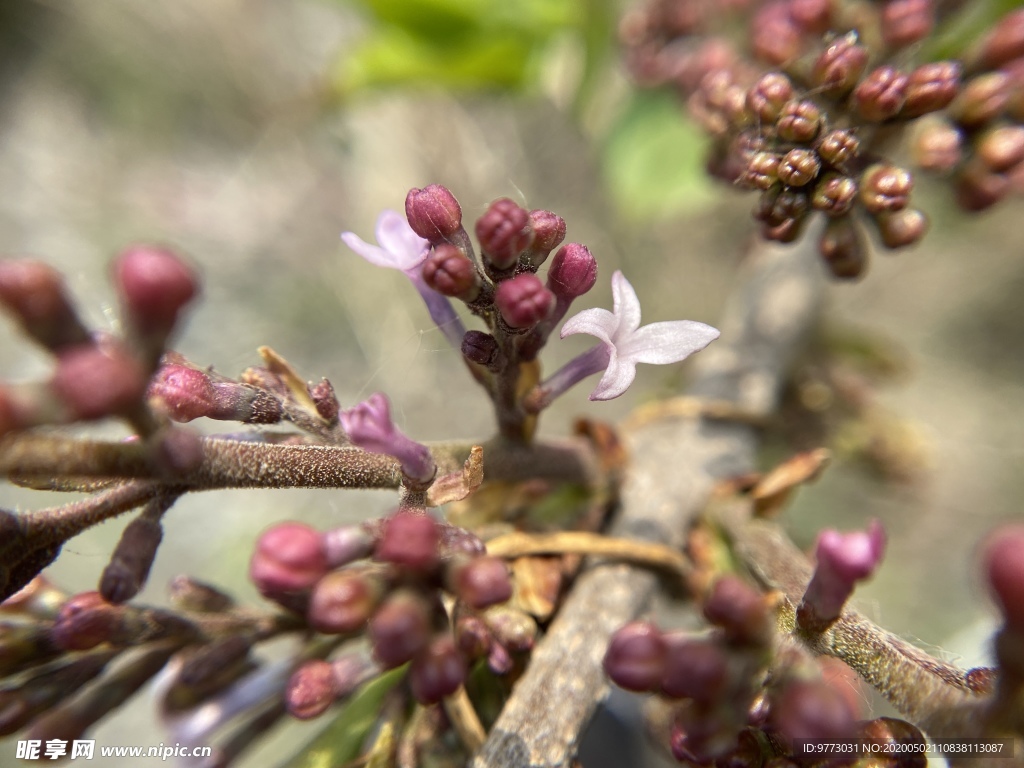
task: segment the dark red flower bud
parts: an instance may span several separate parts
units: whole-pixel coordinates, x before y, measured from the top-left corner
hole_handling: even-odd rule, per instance
[[[976,212],[987,209],[1002,200],[1009,194],[1011,187],[1011,181],[1006,175],[993,173],[987,169],[979,162],[970,162],[957,176],[955,182],[955,198],[958,205],[966,211]]]
[[[852,32],[832,41],[813,64],[812,81],[826,93],[832,95],[842,95],[852,90],[863,73],[868,59],[867,49],[859,44],[857,34]]]
[[[409,682],[414,696],[420,704],[427,705],[434,704],[456,692],[466,679],[466,663],[451,634],[446,632],[435,637],[428,646],[413,659],[409,672]]]
[[[612,637],[604,657],[603,666],[606,675],[619,686],[627,690],[641,692],[658,690],[664,674],[668,647],[660,630],[651,622],[637,621],[626,625],[615,632]]]
[[[385,520],[380,539],[374,554],[376,560],[392,563],[418,571],[429,571],[435,568],[439,562],[438,548],[440,541],[439,524],[427,514],[410,512],[399,512]]]
[[[911,146],[912,157],[916,165],[925,170],[940,173],[946,173],[957,167],[963,158],[962,145],[963,139],[961,131],[944,119],[930,117],[921,123],[914,135]]]
[[[318,531],[302,523],[281,523],[267,530],[260,536],[250,563],[250,578],[263,596],[277,600],[283,596],[299,595],[311,589],[326,573],[328,569],[323,539]]]
[[[67,294],[62,276],[51,267],[41,262],[26,259],[22,260],[0,261],[0,301],[18,320],[27,334],[48,349],[54,350],[87,342],[90,335],[79,320]]]
[[[780,154],[773,152],[758,152],[751,157],[746,170],[741,179],[743,183],[756,189],[769,190],[779,179],[779,169],[782,159]]]
[[[65,349],[58,356],[57,366],[50,384],[54,393],[67,407],[76,420],[92,420],[111,415],[127,414],[140,403],[146,391],[146,375],[138,361],[132,357],[120,342],[110,340],[98,345],[88,344]]]
[[[824,175],[816,185],[811,196],[811,207],[832,216],[842,216],[851,210],[857,197],[857,183],[850,177],[834,173]]]
[[[309,394],[315,405],[319,415],[330,424],[337,423],[340,406],[333,385],[324,377],[318,384],[309,387]]]
[[[819,251],[833,276],[842,279],[857,279],[864,274],[867,264],[867,250],[855,223],[847,217],[831,220],[819,240]]]
[[[515,329],[529,329],[549,316],[554,308],[555,297],[533,273],[525,273],[500,283],[496,291],[495,302],[506,324]]]
[[[459,614],[455,624],[454,632],[457,639],[456,643],[461,652],[470,660],[482,658],[488,654],[493,643],[493,639],[490,631],[484,622],[479,616],[472,614]]]
[[[759,58],[771,65],[778,66],[785,64],[798,56],[801,48],[801,31],[790,16],[788,3],[782,0],[765,4],[756,13],[750,25],[753,52]]]
[[[776,130],[780,138],[784,140],[799,143],[806,143],[811,141],[817,136],[822,124],[822,117],[821,112],[814,102],[807,100],[789,101],[783,108],[776,125]]]
[[[369,634],[375,658],[386,668],[396,667],[410,660],[428,645],[430,638],[430,619],[428,606],[420,595],[406,590],[400,590],[388,597],[370,621]]]
[[[929,223],[926,215],[917,209],[907,208],[899,211],[879,213],[876,217],[876,222],[882,242],[887,248],[892,249],[900,248],[912,245],[920,241],[927,232]]]
[[[966,128],[975,129],[999,117],[1007,107],[1011,94],[1011,79],[1006,73],[999,71],[984,74],[973,78],[963,85],[959,93],[949,106],[949,112],[952,118]]]
[[[761,594],[738,577],[727,574],[716,581],[704,603],[703,611],[705,618],[713,624],[722,628],[729,639],[735,642],[752,645],[764,645],[771,636],[772,623],[768,608],[764,598]]]
[[[851,736],[854,726],[854,717],[843,696],[830,686],[821,681],[792,681],[773,697],[769,720],[772,726],[789,739],[835,739]]]
[[[529,256],[530,264],[535,268],[540,266],[547,258],[551,251],[555,249],[564,240],[566,232],[566,224],[563,218],[550,211],[537,209],[529,212],[529,221],[534,234],[534,239],[529,249]]]
[[[294,671],[285,688],[285,703],[290,714],[299,719],[305,720],[317,717],[327,710],[336,699],[337,689],[333,667],[329,662],[321,660],[312,660],[304,663]]]
[[[907,755],[898,761],[900,768],[925,768],[928,764],[926,738],[920,730],[910,723],[896,718],[881,717],[873,720],[857,723],[855,732],[858,739],[871,740],[872,746],[880,752]]]
[[[908,77],[891,66],[882,66],[872,71],[854,90],[853,97],[857,110],[866,120],[880,122],[895,116],[905,104],[908,82]]]
[[[891,48],[902,48],[923,40],[931,34],[935,23],[935,10],[933,0],[887,0],[882,10],[881,27],[883,41]]]
[[[869,167],[862,176],[860,182],[860,195],[862,204],[871,213],[891,212],[901,210],[907,206],[913,185],[913,179],[909,171],[896,166],[877,164]]]
[[[778,169],[778,179],[789,186],[798,187],[805,186],[815,179],[821,167],[820,159],[815,151],[806,149],[792,149],[783,157]]]
[[[446,579],[450,589],[461,600],[474,609],[483,609],[507,601],[512,595],[512,586],[507,566],[500,558],[488,556],[469,558],[454,558],[450,563],[446,573]]]
[[[840,170],[844,170],[846,163],[856,157],[859,152],[860,140],[851,132],[846,130],[838,129],[829,132],[820,139],[817,148],[819,157],[831,166]]]
[[[307,615],[311,626],[318,631],[328,634],[348,634],[358,632],[364,629],[381,596],[381,586],[378,581],[361,570],[347,569],[329,573],[316,583],[311,594]]]
[[[806,218],[789,218],[775,225],[763,224],[761,228],[761,235],[766,240],[778,242],[786,244],[795,242],[801,234]]]
[[[793,98],[794,90],[791,81],[783,73],[771,72],[762,76],[748,91],[746,95],[746,105],[751,114],[764,125],[773,125],[779,117],[784,106]]]
[[[831,0],[789,0],[789,14],[794,23],[806,34],[817,35],[822,35],[830,28],[832,17],[832,5]]]
[[[1024,9],[1019,9],[1007,14],[998,21],[995,27],[987,36],[982,46],[978,61],[981,68],[986,69],[995,69],[1006,63],[1024,56]]]
[[[547,288],[557,297],[571,299],[581,296],[590,290],[596,282],[597,274],[597,262],[587,247],[577,243],[570,243],[559,249],[553,260],[548,273]]]
[[[777,226],[789,219],[801,219],[806,215],[809,205],[808,195],[803,191],[787,189],[782,190],[770,189],[762,194],[755,209],[754,216],[771,227]]]
[[[454,196],[446,187],[437,184],[433,184],[423,189],[412,188],[407,195],[405,203],[406,216],[410,226],[416,234],[435,244],[445,240],[457,232],[462,226],[462,213],[460,205]]]
[[[207,374],[200,370],[185,365],[171,364],[159,368],[149,384],[148,397],[158,401],[157,406],[176,422],[188,422],[201,417],[209,416],[216,408],[214,386]]]
[[[481,331],[471,330],[464,335],[461,347],[462,353],[469,361],[488,367],[495,361],[499,353],[497,342],[491,335]]]
[[[173,329],[182,308],[194,297],[198,290],[198,280],[194,270],[170,250],[146,245],[137,245],[127,249],[120,254],[113,264],[114,282],[122,301],[129,325],[144,334],[155,334],[166,335]]]
[[[977,156],[990,171],[997,173],[1006,173],[1024,161],[1024,127],[1017,125],[1008,125],[990,129],[978,136],[976,146]]]
[[[729,682],[727,657],[723,648],[713,642],[683,637],[668,636],[667,640],[667,653],[661,684],[661,692],[673,698],[689,698],[701,703],[712,703],[720,700],[725,693]]]
[[[996,530],[986,541],[983,557],[983,565],[989,586],[1008,626],[1017,631],[1024,631],[1024,555],[1024,525],[1016,524],[1008,524]]]
[[[448,243],[442,243],[436,247],[433,253],[428,257],[423,266],[422,275],[428,286],[443,295],[460,299],[464,301],[472,301],[479,295],[481,283],[480,277],[473,262],[456,247]]]
[[[906,98],[902,112],[903,116],[914,117],[943,109],[951,103],[958,93],[962,68],[958,61],[939,61],[924,64],[913,71],[908,78]]]
[[[163,534],[163,530],[159,520],[143,515],[131,522],[124,530],[120,540],[111,557],[111,561],[104,570],[100,583],[100,592],[103,598],[114,605],[126,602],[138,594],[147,579]]]
[[[502,198],[493,202],[476,223],[475,231],[483,254],[491,266],[502,272],[516,265],[521,254],[531,245],[534,236],[528,212],[508,198]]]
[[[50,632],[52,642],[61,649],[71,651],[90,649],[102,643],[113,640],[118,633],[123,623],[124,609],[106,602],[98,592],[85,592],[71,598],[63,604]]]

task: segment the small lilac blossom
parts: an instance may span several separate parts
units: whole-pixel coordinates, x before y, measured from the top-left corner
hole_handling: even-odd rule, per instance
[[[454,347],[459,350],[465,329],[447,298],[430,288],[423,279],[422,268],[430,250],[430,243],[415,233],[403,216],[392,210],[384,210],[378,217],[375,229],[375,235],[378,245],[371,245],[352,232],[343,232],[340,237],[348,247],[370,263],[382,267],[396,269],[405,273],[422,297],[432,318]]]
[[[582,311],[566,321],[561,330],[561,337],[582,333],[596,336],[601,343],[569,362],[533,391],[526,403],[527,410],[536,412],[544,408],[556,397],[587,376],[604,370],[604,374],[591,395],[590,400],[610,400],[623,394],[635,379],[637,363],[664,364],[679,362],[705,347],[720,335],[718,330],[703,323],[686,320],[659,322],[640,327],[641,310],[638,298],[632,286],[619,270],[612,275],[613,311],[597,308]]]
[[[342,410],[339,415],[342,426],[353,444],[369,452],[390,455],[400,462],[404,474],[418,482],[429,482],[436,472],[436,466],[427,447],[412,440],[398,430],[391,419],[389,403],[385,395],[376,393],[365,401],[348,410]]]
[[[828,626],[838,618],[846,602],[852,593],[857,582],[868,579],[880,563],[884,552],[886,537],[881,523],[876,518],[870,522],[866,531],[858,531],[845,534],[829,529],[819,534],[816,549],[817,566],[798,609],[797,620],[803,627],[820,630]]]

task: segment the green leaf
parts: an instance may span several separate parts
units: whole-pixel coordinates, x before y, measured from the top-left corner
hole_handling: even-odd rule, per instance
[[[707,140],[696,126],[687,120],[676,98],[670,94],[641,94],[636,96],[611,130],[603,149],[603,166],[606,180],[613,198],[624,213],[634,218],[647,219],[672,215],[684,210],[691,212],[715,200],[710,181],[706,175],[703,161]]]
[[[340,711],[331,723],[282,768],[337,768],[353,761],[358,758],[367,735],[379,716],[384,698],[404,677],[407,669],[403,666],[383,674],[363,686]]]
[[[965,4],[962,11],[948,20],[929,41],[923,43],[923,49],[919,58],[923,61],[932,61],[944,59],[962,58],[971,46],[980,40],[997,21],[1010,12],[1024,5],[1023,0],[977,0]]]

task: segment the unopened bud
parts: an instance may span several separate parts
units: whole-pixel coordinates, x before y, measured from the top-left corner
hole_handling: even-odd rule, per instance
[[[41,262],[26,259],[20,260],[0,261],[0,302],[21,324],[26,333],[47,349],[55,351],[67,346],[82,344],[88,341],[89,334],[78,318],[67,294],[63,279],[59,273],[51,267]]]
[[[842,95],[852,90],[863,73],[867,63],[868,55],[867,49],[859,44],[857,34],[852,32],[832,41],[826,49],[822,52],[814,63],[812,77],[814,83],[826,93],[832,95]]]
[[[807,185],[816,178],[821,166],[820,160],[815,150],[801,149],[792,149],[783,157],[778,169],[778,177],[783,183],[793,187],[801,187]]]
[[[111,340],[99,345],[87,344],[66,349],[59,354],[56,368],[51,383],[51,388],[67,407],[76,420],[94,420],[110,415],[122,415],[128,413],[139,404],[145,393],[147,383],[145,373],[137,360],[131,356],[120,342]]]
[[[782,737],[790,739],[837,739],[851,736],[854,725],[854,716],[842,695],[821,680],[806,681],[794,679],[773,695],[769,723]]]
[[[372,552],[375,545],[375,539],[362,526],[355,525],[341,527],[327,531],[321,534],[328,567],[337,568],[369,556]]]
[[[427,705],[434,704],[456,692],[466,679],[466,663],[451,634],[446,632],[435,637],[426,648],[416,655],[412,662],[409,672],[409,683],[414,696],[420,704]]]
[[[772,66],[780,66],[799,56],[801,45],[801,35],[800,30],[791,18],[787,2],[780,1],[766,3],[758,10],[750,26],[752,38],[752,48],[755,55]]]
[[[626,625],[615,632],[610,641],[603,660],[603,667],[606,675],[622,689],[639,692],[656,691],[660,686],[664,673],[668,649],[662,632],[651,622],[637,621]]]
[[[115,261],[113,267],[114,281],[120,295],[129,325],[144,334],[168,335],[173,328],[183,307],[194,297],[198,290],[198,279],[194,271],[178,256],[168,249],[145,245],[137,245],[124,250]]]
[[[529,212],[529,222],[534,234],[534,239],[528,250],[529,261],[532,267],[537,268],[547,259],[549,254],[564,241],[566,230],[566,224],[563,218],[550,211],[537,209]]]
[[[776,226],[789,219],[802,219],[807,213],[809,206],[809,199],[806,192],[799,190],[785,189],[780,191],[772,189],[762,193],[755,211],[755,217],[772,227]]]
[[[482,331],[470,330],[464,335],[461,347],[462,354],[470,361],[486,367],[491,366],[498,356],[498,345],[493,336]]]
[[[852,208],[857,196],[857,185],[853,178],[844,175],[833,173],[828,173],[817,183],[812,193],[810,202],[812,208],[824,212],[830,216],[842,216],[849,212]]]
[[[920,123],[912,139],[911,152],[914,163],[924,170],[939,173],[947,173],[957,167],[963,158],[962,145],[963,139],[961,131],[944,119],[928,117]]]
[[[761,235],[766,240],[787,244],[795,242],[799,237],[803,230],[807,218],[789,218],[775,225],[764,224],[761,229]]]
[[[881,26],[883,41],[891,48],[901,48],[917,43],[930,35],[935,23],[935,10],[933,0],[886,0],[882,11]]]
[[[1007,125],[987,130],[977,138],[977,156],[990,171],[997,173],[1006,173],[1024,161],[1024,127],[1017,125]]]
[[[996,530],[989,538],[985,546],[983,557],[983,566],[990,589],[997,602],[1006,623],[1017,631],[1024,631],[1024,558],[1020,557],[1024,549],[1024,526],[1008,524]]]
[[[207,417],[216,410],[214,386],[207,374],[200,370],[185,365],[171,364],[161,366],[151,380],[147,394],[150,399],[158,401],[155,405],[176,422],[188,422],[201,417]]]
[[[57,647],[70,651],[87,650],[116,637],[123,623],[124,609],[106,602],[98,592],[85,592],[70,598],[62,607],[51,630],[51,640]]]
[[[751,114],[764,125],[772,125],[778,119],[785,104],[793,98],[794,90],[791,81],[783,73],[771,72],[762,76],[749,90],[746,95],[746,105]]]
[[[281,523],[267,530],[260,536],[250,563],[250,578],[263,596],[276,600],[300,595],[306,592],[326,574],[328,568],[322,536],[318,531],[302,523]]]
[[[877,164],[866,169],[860,180],[860,195],[862,204],[871,213],[891,212],[901,210],[907,206],[913,185],[913,178],[908,170],[896,166]]]
[[[822,117],[820,109],[812,101],[806,100],[789,101],[783,107],[776,125],[776,131],[781,139],[797,143],[806,143],[811,141],[817,136],[822,125]]]
[[[423,597],[410,591],[400,590],[389,596],[370,620],[369,634],[375,658],[386,668],[396,667],[410,660],[430,642],[430,618],[428,608]]]
[[[927,232],[929,223],[926,215],[917,209],[907,208],[900,211],[889,213],[882,213],[877,215],[876,222],[882,242],[887,248],[892,249],[910,246],[920,241]]]
[[[831,272],[841,280],[854,280],[864,273],[864,269],[867,265],[867,251],[856,225],[848,216],[828,222],[818,244],[818,250]]]
[[[746,185],[763,190],[769,190],[779,179],[779,167],[783,158],[779,153],[762,151],[755,154],[750,158],[747,168],[741,179]]]
[[[434,251],[423,264],[423,277],[428,286],[443,295],[471,302],[479,295],[481,282],[480,277],[473,262],[456,247],[448,243],[442,243],[436,247]]]
[[[534,236],[528,212],[508,198],[502,198],[493,202],[476,223],[475,231],[482,251],[489,264],[495,269],[503,271],[515,266],[521,254],[531,245]]]
[[[462,226],[462,214],[461,207],[452,193],[444,186],[433,184],[423,189],[412,188],[408,193],[405,203],[406,217],[411,228],[418,235],[434,244],[445,240],[457,232]]]
[[[899,113],[906,100],[908,77],[891,66],[883,66],[874,70],[858,84],[853,93],[854,102],[858,111],[866,120],[880,122],[888,119]]]
[[[1008,105],[1011,93],[1011,78],[1004,72],[996,71],[977,76],[967,82],[950,105],[949,112],[952,118],[966,128],[971,129],[978,128],[1000,116]]]
[[[978,62],[982,69],[995,69],[1009,62],[1024,56],[1024,9],[1018,9],[1006,15],[999,20],[993,30],[989,33],[982,46]]]
[[[577,243],[570,243],[559,249],[553,260],[548,273],[547,289],[557,297],[568,299],[576,298],[588,292],[596,282],[597,274],[597,262],[587,247]]]
[[[513,653],[529,651],[533,648],[538,632],[537,621],[524,611],[507,604],[501,604],[488,609],[484,614],[484,618],[498,644]]]
[[[954,189],[956,202],[962,209],[972,212],[978,212],[986,209],[1001,201],[1009,194],[1011,187],[1011,180],[1005,175],[991,172],[979,162],[969,162],[963,170],[956,176]]]
[[[324,377],[318,384],[309,387],[309,394],[315,405],[318,413],[329,424],[337,423],[340,406],[333,385]]]
[[[104,599],[113,604],[125,603],[137,595],[147,579],[163,534],[163,530],[159,520],[144,514],[131,522],[124,530],[121,538],[111,557],[111,561],[104,570],[100,582],[100,592]]]
[[[388,562],[418,571],[425,572],[433,570],[439,563],[438,547],[440,540],[439,524],[426,513],[410,512],[399,512],[384,521],[381,536],[374,553],[375,559],[384,562]]]
[[[660,681],[661,692],[670,697],[692,699],[701,703],[713,703],[720,700],[726,692],[729,681],[728,662],[724,649],[714,642],[689,638],[668,636],[666,640],[667,649],[664,671]]]
[[[350,634],[363,630],[381,597],[382,585],[368,573],[358,569],[345,569],[329,573],[317,582],[312,591],[307,614],[310,624],[315,630],[328,634]]]
[[[329,662],[321,660],[312,660],[304,663],[293,673],[285,688],[285,703],[290,714],[299,719],[305,720],[315,718],[327,710],[335,700],[337,691],[333,667]]]
[[[495,296],[495,302],[505,323],[513,329],[529,329],[549,316],[554,308],[555,297],[533,273],[524,273],[499,284]]]
[[[953,101],[959,90],[962,67],[958,61],[940,61],[922,64],[908,76],[906,98],[901,115],[908,117],[915,117],[943,109]]]
[[[461,600],[474,609],[483,609],[507,601],[512,595],[512,587],[507,566],[501,559],[489,556],[467,558],[456,558],[451,561],[446,571],[446,580],[451,590]]]
[[[794,23],[796,23],[805,34],[822,35],[830,28],[832,17],[832,5],[831,0],[789,0],[788,5],[789,14]]]
[[[705,601],[703,611],[705,618],[716,626],[721,627],[730,640],[741,644],[761,646],[768,642],[771,634],[772,624],[767,604],[761,594],[738,577],[727,574],[716,581]]]

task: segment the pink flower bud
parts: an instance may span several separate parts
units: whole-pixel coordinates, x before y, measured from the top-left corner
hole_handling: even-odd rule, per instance
[[[27,260],[0,261],[0,301],[19,321],[27,333],[48,349],[55,350],[70,345],[82,344],[88,340],[88,333],[79,321],[68,297],[62,276],[51,267],[39,261]]]
[[[704,604],[703,611],[705,617],[713,624],[722,628],[729,639],[735,642],[752,645],[762,645],[766,643],[771,633],[771,618],[763,596],[756,590],[737,576],[726,575],[716,581]]]
[[[318,631],[329,634],[348,634],[360,631],[365,627],[380,597],[381,586],[374,578],[359,570],[347,569],[329,573],[317,582],[313,589],[307,614],[312,627]]]
[[[499,284],[494,298],[503,319],[513,329],[528,329],[547,318],[554,309],[555,297],[553,293],[545,288],[540,279],[531,273],[524,273]]]
[[[406,216],[410,227],[418,235],[435,244],[445,240],[455,234],[462,226],[462,213],[460,205],[454,196],[446,187],[437,184],[433,184],[423,189],[412,188],[408,193],[405,204]]]
[[[317,717],[327,710],[335,700],[337,691],[334,670],[329,662],[321,660],[312,660],[304,663],[293,673],[287,684],[285,691],[285,703],[290,714],[299,719],[305,720]]]
[[[548,273],[547,287],[556,297],[572,299],[587,293],[595,284],[597,276],[597,262],[587,247],[576,243],[570,243],[559,249],[553,260]]]
[[[626,625],[615,632],[612,637],[604,657],[603,666],[606,675],[619,686],[627,690],[641,692],[657,690],[661,684],[667,653],[667,646],[660,630],[650,622],[638,621]]]
[[[906,100],[908,77],[891,66],[882,66],[872,71],[855,88],[853,98],[858,111],[864,118],[870,121],[881,122],[898,114]]]
[[[113,267],[114,281],[123,302],[128,322],[144,334],[156,333],[166,335],[171,331],[177,321],[180,310],[194,297],[198,290],[198,280],[195,271],[170,250],[146,245],[138,245],[126,249],[115,261]]]
[[[117,635],[122,623],[124,609],[107,603],[98,592],[85,592],[70,598],[61,608],[50,632],[51,639],[57,647],[67,651],[86,650],[113,639]]]
[[[481,281],[475,265],[459,248],[447,243],[442,243],[436,247],[433,253],[428,257],[423,266],[423,279],[429,287],[443,295],[471,302],[479,295]]]
[[[882,10],[881,29],[884,41],[891,48],[906,47],[922,40],[930,35],[935,23],[935,10],[933,0],[887,0]]]
[[[1024,57],[1024,9],[1018,9],[1001,18],[997,23],[995,27],[988,35],[982,47],[979,64],[986,69],[994,69],[1015,59]]]
[[[370,622],[369,635],[375,658],[386,668],[396,667],[410,660],[430,642],[430,619],[428,609],[423,597],[410,591],[398,591],[391,595],[374,615]]]
[[[1004,525],[993,533],[985,544],[983,563],[990,588],[999,606],[1007,625],[1019,632],[1024,632],[1024,524]]]
[[[868,50],[859,44],[857,34],[851,33],[834,39],[816,61],[813,68],[813,80],[824,92],[834,95],[841,95],[849,92],[855,86],[866,66],[868,58]]]
[[[532,243],[535,234],[531,228],[529,214],[509,198],[502,198],[493,202],[476,223],[476,233],[482,252],[492,267],[498,270],[507,270],[516,264],[520,256]]]
[[[56,369],[50,384],[53,391],[66,405],[75,419],[92,420],[111,415],[122,415],[132,410],[143,398],[146,388],[146,376],[141,366],[128,352],[121,343],[112,340],[101,345],[86,344],[67,349],[59,354]]]
[[[535,268],[540,266],[547,258],[550,253],[564,240],[566,232],[566,224],[563,218],[547,210],[538,209],[529,212],[529,223],[534,233],[534,239],[529,251],[531,265]]]
[[[785,64],[799,55],[801,46],[801,37],[800,30],[790,16],[787,2],[768,2],[759,8],[750,25],[753,51],[757,57],[771,65],[778,66]]]
[[[456,646],[453,636],[446,632],[432,639],[428,647],[415,656],[412,662],[409,673],[409,681],[414,696],[421,704],[428,705],[436,703],[456,692],[466,679],[466,661]]]
[[[672,635],[666,637],[666,658],[660,683],[662,693],[673,698],[687,698],[709,704],[720,700],[725,694],[729,682],[727,657],[723,648],[713,642]]]
[[[262,595],[271,599],[302,594],[313,587],[326,573],[328,568],[322,536],[318,531],[302,523],[289,522],[275,525],[260,536],[250,563],[250,578]]]
[[[451,589],[461,600],[474,609],[483,609],[507,601],[512,595],[512,586],[507,567],[501,559],[489,556],[482,556],[466,559],[458,558],[452,561],[447,571],[447,579]]]
[[[433,570],[439,563],[438,549],[440,534],[438,523],[427,514],[410,512],[400,512],[385,520],[379,543],[375,550],[375,560],[388,562],[418,571],[425,572]]]
[[[159,407],[173,420],[179,422],[188,422],[201,417],[209,416],[215,409],[215,390],[213,384],[204,372],[188,366],[175,364],[161,366],[151,380],[148,391],[148,398],[159,400]]]

